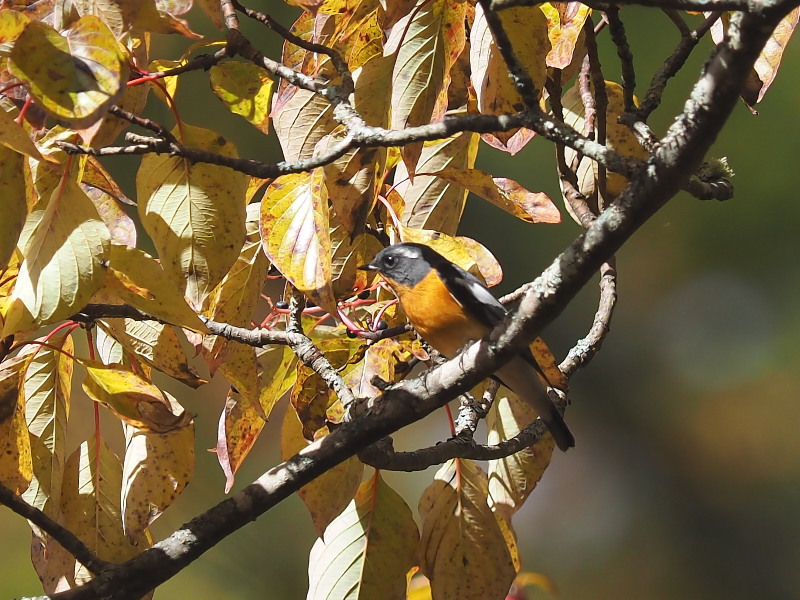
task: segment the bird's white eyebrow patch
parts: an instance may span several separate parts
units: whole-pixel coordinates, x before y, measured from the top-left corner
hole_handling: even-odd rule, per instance
[[[421,253],[419,249],[414,247],[403,247],[401,246],[394,249],[395,254],[400,257],[412,259],[421,257]]]

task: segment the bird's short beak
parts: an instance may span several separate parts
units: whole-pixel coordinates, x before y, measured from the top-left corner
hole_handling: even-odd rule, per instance
[[[358,270],[369,271],[377,271],[378,267],[372,263],[367,264],[357,267]]]

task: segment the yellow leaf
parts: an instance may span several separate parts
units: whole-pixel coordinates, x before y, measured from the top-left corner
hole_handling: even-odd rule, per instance
[[[50,115],[74,128],[85,128],[99,120],[107,108],[121,95],[128,78],[128,68],[127,61],[114,35],[98,17],[86,16],[79,19],[64,36],[46,23],[32,20],[17,39],[10,56],[9,69],[13,75],[23,81],[33,97]]]
[[[264,250],[270,261],[291,284],[317,304],[335,315],[336,305],[331,285],[331,244],[329,232],[327,195],[323,184],[321,168],[311,172],[282,176],[270,184],[261,203],[261,234]]]
[[[416,228],[436,230],[449,235],[455,235],[464,209],[468,193],[462,186],[437,177],[422,175],[415,176],[412,182],[404,164],[399,163],[396,170],[395,182],[398,182],[395,189],[405,201],[405,207],[402,213],[402,220],[405,225]],[[447,167],[458,169],[468,169],[474,167],[480,138],[477,134],[464,132],[447,139],[425,144],[417,168],[418,173],[433,173]]]
[[[65,462],[64,483],[62,490],[62,525],[75,534],[101,559],[114,562],[124,562],[150,545],[146,531],[137,532],[136,543],[132,544],[123,534],[120,510],[121,470],[120,461],[103,440],[92,437],[83,443]],[[71,588],[84,583],[93,578],[87,569],[72,559],[71,566],[61,575],[68,580]]]
[[[8,9],[2,9],[0,12],[0,43],[4,44],[8,44],[15,41],[20,35],[31,20],[27,15],[20,11]]]
[[[512,113],[523,109],[524,105],[489,30],[482,8],[478,4],[470,38],[471,81],[477,97],[478,112],[498,115]],[[535,101],[541,100],[546,76],[546,57],[551,47],[548,35],[547,19],[538,6],[519,6],[498,13],[516,55],[540,95]],[[532,133],[525,129],[494,134],[484,134],[482,139],[496,148],[515,155],[532,137]]]
[[[269,121],[270,103],[273,81],[265,70],[249,62],[225,61],[211,67],[210,72],[210,83],[213,91],[231,112],[243,117],[263,133],[269,133]]]
[[[93,147],[100,147],[113,144],[121,132],[131,126],[130,122],[109,113],[104,116],[102,121],[89,139]],[[120,97],[115,103],[120,109],[136,115],[142,114],[147,102],[150,86],[144,85],[126,86]]]
[[[472,461],[457,459],[446,462],[437,473],[433,483],[424,491],[419,504],[419,512],[422,523],[420,546],[420,568],[431,581],[432,597],[436,599],[455,598],[462,600],[480,600],[505,597],[516,574],[513,561],[501,529],[487,502],[488,490],[485,473]]]
[[[96,188],[103,191],[116,201],[132,206],[136,203],[129,198],[127,196],[111,175],[95,156],[88,156],[86,160],[80,182],[84,186]]]
[[[203,333],[208,333],[208,329],[186,302],[177,286],[168,278],[157,261],[139,249],[112,244],[109,254],[109,265],[106,283],[106,288],[119,295],[123,302],[131,305],[145,313],[168,323]]]
[[[460,185],[471,192],[492,203],[521,220],[531,223],[560,223],[560,215],[554,203],[544,192],[530,192],[512,179],[493,177],[489,174],[478,169],[470,169],[462,170],[451,167],[446,167],[434,174],[439,177]]]
[[[121,508],[123,531],[130,538],[136,539],[138,533],[146,529],[182,492],[193,476],[195,464],[194,443],[195,439],[194,424],[166,433],[149,432],[125,425],[126,448],[122,472]],[[173,411],[182,410],[176,402]]]
[[[288,346],[272,346],[267,349],[258,351],[260,397],[261,411],[257,410],[252,402],[244,401],[238,393],[232,390],[228,394],[224,410],[221,416],[216,451],[217,456],[226,478],[226,494],[232,489],[236,472],[254,444],[265,424],[261,415],[269,416],[276,403],[293,386],[296,376],[296,356]]]
[[[0,265],[6,265],[17,245],[18,240],[26,219],[28,212],[24,177],[19,176],[23,169],[23,156],[6,147],[0,147],[0,195],[3,199],[3,207],[0,211]]]
[[[308,509],[318,536],[322,537],[325,530],[332,520],[338,516],[352,500],[361,481],[364,466],[358,458],[351,457],[323,474],[298,490],[298,494]],[[283,461],[293,456],[310,444],[303,436],[301,424],[294,407],[288,405],[281,429],[281,456]]]
[[[619,117],[624,113],[624,99],[622,87],[617,83],[606,81],[606,92],[608,103],[606,114],[606,146],[626,156],[643,160],[648,157],[648,153],[638,142],[632,131],[624,124],[619,123]],[[564,94],[562,101],[565,122],[580,132],[584,131],[585,115],[585,108],[581,99],[579,86],[577,84]],[[586,158],[582,158],[577,177],[581,180],[580,191],[588,197],[596,197],[598,172],[597,163]],[[627,184],[627,178],[620,174],[608,172],[606,179],[606,204],[618,196]],[[567,164],[571,163],[576,152],[568,148],[565,152]]]
[[[401,231],[401,237],[404,242],[413,242],[428,245],[449,260],[469,272],[482,278],[489,285],[494,285],[502,279],[502,269],[493,256],[487,249],[474,240],[461,236],[453,237],[434,231],[404,227]]]
[[[113,243],[124,246],[136,247],[137,234],[135,223],[110,195],[104,191],[81,183],[81,188],[87,196],[91,199],[108,230]]]
[[[538,337],[529,345],[532,355],[545,377],[540,376],[543,385],[547,387],[553,387],[563,391],[568,390],[568,381],[563,373],[558,366],[558,361],[542,338]]]
[[[172,0],[140,0],[140,7],[135,24],[135,28],[154,33],[171,34],[176,33],[191,39],[199,39],[203,36],[191,30],[186,20],[179,18],[179,15],[183,14],[191,8],[192,2],[176,2]]]
[[[335,297],[343,297],[351,295],[355,289],[361,290],[368,285],[369,274],[357,267],[368,263],[382,248],[380,243],[374,236],[367,234],[362,234],[352,237],[349,231],[343,227],[337,227],[331,232],[332,244],[332,271],[333,289]]]
[[[104,265],[110,245],[109,233],[92,202],[73,180],[65,178],[48,200],[41,200],[28,216],[19,241],[19,248],[24,257],[6,318],[3,336],[59,320],[74,314],[84,306],[99,287],[105,277]]]
[[[488,470],[489,505],[496,513],[505,518],[509,518],[519,509],[536,486],[550,462],[555,444],[553,437],[548,433],[540,442],[507,457],[489,461]],[[538,415],[527,402],[523,402],[514,394],[502,386],[487,418],[487,443],[494,445],[513,437],[535,420]]]
[[[255,230],[248,238],[237,260],[220,284],[216,287],[208,298],[206,316],[214,320],[244,327],[249,326],[262,291],[269,266],[268,260],[262,250],[259,233]],[[230,342],[219,336],[205,336],[201,350],[212,374],[224,359],[224,349],[237,342]]]
[[[33,475],[30,441],[26,421],[25,396],[20,392],[21,378],[21,370],[26,361],[21,358],[8,360],[0,366],[0,483],[20,495],[28,488]]]
[[[71,336],[62,336],[49,339],[49,344],[64,351],[41,347],[30,360],[25,371],[22,390],[26,400],[26,418],[30,437],[33,460],[33,480],[22,498],[54,519],[59,516],[66,447],[67,423],[69,417],[73,362],[74,347]]]
[[[333,110],[330,102],[319,94],[300,89],[282,80],[275,93],[272,107],[273,127],[281,146],[285,160],[292,161],[311,156],[317,143],[336,128],[337,124],[333,117]],[[338,77],[327,55],[309,52],[289,43],[284,43],[281,63],[305,74],[326,79],[335,84]],[[303,13],[291,28],[292,33],[305,40],[323,43],[328,39],[329,28],[333,23],[333,19],[327,20],[321,32],[315,19],[310,13]]]
[[[394,381],[395,375],[394,368],[397,362],[396,353],[401,346],[395,339],[383,339],[369,346],[363,359],[354,366],[345,376],[345,382],[357,398],[370,398],[377,397],[381,392],[373,386],[371,382],[376,375],[382,380],[389,382]]]
[[[87,372],[82,387],[89,397],[108,408],[125,423],[146,431],[164,433],[188,427],[193,417],[183,409],[156,386],[120,365],[108,365],[85,359],[80,362]]]
[[[548,53],[546,59],[547,66],[562,69],[566,69],[572,62],[575,49],[587,18],[591,13],[591,8],[579,2],[546,2],[539,6],[548,19],[548,36],[551,43],[551,49]]]
[[[441,121],[447,108],[447,92],[450,81],[450,71],[466,42],[465,26],[466,4],[452,0],[437,0],[422,3],[413,11],[394,25],[389,33],[384,49],[384,55],[395,55],[395,64],[392,76],[391,127],[396,130]],[[401,152],[408,171],[414,174],[422,149],[422,143],[406,145]]]
[[[199,376],[188,364],[186,356],[176,332],[173,327],[153,321],[138,321],[130,319],[104,319],[98,323],[112,337],[118,341],[127,349],[147,364],[193,388],[199,387],[207,382]]]
[[[419,533],[409,508],[400,496],[377,473],[360,486],[354,499],[338,517],[333,520],[312,548],[309,563],[309,600],[340,598],[387,599],[404,599],[407,585],[407,574],[415,565]]]
[[[180,157],[150,154],[143,157],[137,177],[138,207],[143,226],[154,242],[164,269],[175,283],[185,287],[185,295],[194,309],[199,311],[209,293],[223,278],[237,259],[245,239],[245,219],[246,209],[244,198],[248,179],[242,174],[220,166],[208,164],[194,164]],[[184,143],[195,147],[232,157],[237,155],[233,145],[213,131],[183,125]]]
[[[93,15],[101,19],[111,30],[118,39],[130,29],[141,6],[145,2],[129,0],[72,0],[72,4],[80,16]]]
[[[41,154],[25,129],[13,119],[9,113],[4,110],[0,109],[0,144],[16,152],[29,156],[38,160],[47,160]],[[51,161],[54,159],[46,158]]]

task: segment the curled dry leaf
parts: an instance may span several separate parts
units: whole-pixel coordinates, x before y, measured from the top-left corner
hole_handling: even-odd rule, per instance
[[[108,408],[119,418],[126,423],[144,431],[165,433],[187,427],[194,418],[156,386],[120,365],[116,364],[108,365],[95,361],[84,359],[80,362],[87,372],[82,387],[89,397]]]

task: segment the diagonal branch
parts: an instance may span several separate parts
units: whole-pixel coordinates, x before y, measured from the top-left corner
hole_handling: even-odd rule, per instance
[[[46,514],[29,504],[5,486],[0,483],[0,503],[6,506],[19,515],[28,520],[54,539],[69,552],[92,573],[96,575],[108,569],[112,564],[99,558],[74,534],[60,525]]]

